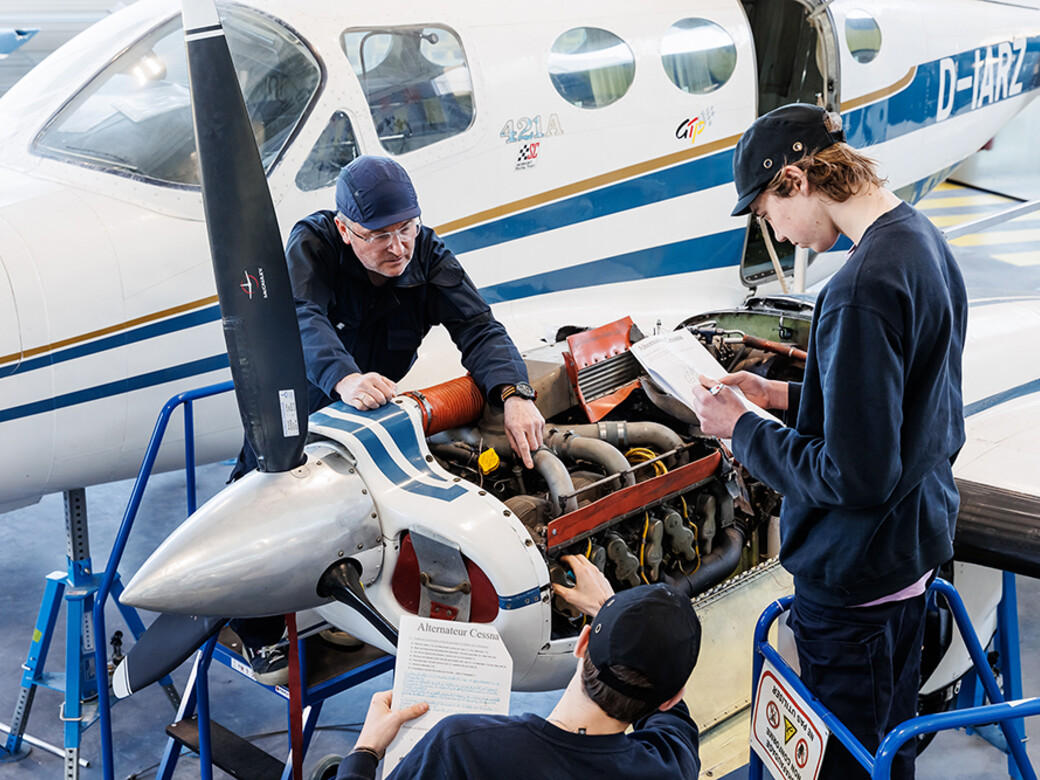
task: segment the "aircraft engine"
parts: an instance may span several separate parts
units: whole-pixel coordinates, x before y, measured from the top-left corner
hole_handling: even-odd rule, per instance
[[[505,436],[501,411],[485,406],[483,396],[469,377],[397,397],[380,409],[364,413],[338,402],[310,416],[305,463],[282,474],[250,473],[197,510],[146,562],[125,589],[123,602],[169,613],[249,617],[314,608],[329,621],[369,643],[394,652],[397,624],[404,614],[494,624],[513,656],[515,689],[542,690],[564,685],[574,669],[573,649],[585,618],[552,594],[550,582],[567,583],[570,576],[561,555],[585,555],[604,572],[616,590],[667,581],[693,597],[776,554],[780,497],[748,475],[719,440],[702,435],[693,413],[649,383],[628,347],[642,336],[628,319],[571,336],[524,356],[546,420],[545,446],[534,454],[535,469],[526,471],[514,458]],[[811,313],[804,303],[774,301],[707,315],[684,324],[731,370],[749,369],[771,378],[798,378]]]
[[[389,548],[383,566],[383,587],[366,590],[383,614],[408,613],[458,620],[461,603],[472,621],[495,623],[514,658],[514,688],[536,690],[563,686],[574,670],[573,648],[585,618],[552,594],[547,582],[567,583],[571,574],[559,557],[568,553],[588,556],[617,590],[666,581],[693,597],[776,554],[780,496],[750,477],[716,438],[702,436],[693,414],[649,383],[626,346],[641,336],[628,319],[571,335],[569,339],[524,355],[546,419],[545,446],[534,455],[535,469],[526,471],[513,456],[504,432],[501,411],[485,407],[481,393],[467,376],[396,400],[400,407],[421,415],[429,455],[415,459],[420,471],[436,474],[440,485],[475,491],[483,505],[492,501],[499,511],[483,517],[459,515],[458,509],[427,500],[419,514],[389,522],[379,510]],[[800,376],[811,310],[804,303],[771,301],[745,310],[704,315],[686,324],[729,370],[749,369],[777,379]],[[356,625],[348,606],[334,602],[317,610],[332,623]],[[333,406],[328,418],[312,415],[311,430],[330,434],[342,411]],[[452,576],[431,573],[454,555],[457,559]],[[498,578],[510,571],[514,584],[505,588]],[[378,636],[362,627],[363,638],[378,643]],[[440,549],[429,549],[431,536],[437,539]]]

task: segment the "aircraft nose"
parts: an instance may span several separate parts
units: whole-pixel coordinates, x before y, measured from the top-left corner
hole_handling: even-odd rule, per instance
[[[293,471],[273,474],[252,472],[222,491],[197,511],[156,550],[133,577],[121,597],[121,602],[150,610],[202,616],[251,617],[280,614],[316,607],[329,601],[317,595],[316,587],[323,573],[338,560],[348,556],[365,560],[366,576],[381,565],[380,527],[370,498],[360,477],[350,473],[346,460],[331,452],[317,458],[311,455],[307,463]]]

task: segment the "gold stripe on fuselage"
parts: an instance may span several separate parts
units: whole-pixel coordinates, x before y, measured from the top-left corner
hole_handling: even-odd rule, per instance
[[[683,150],[592,177],[451,221],[433,228],[438,234],[443,235],[506,216],[583,192],[599,188],[660,169],[672,166],[734,146],[740,138],[738,134],[689,149]],[[0,357],[0,366],[88,341],[100,337],[166,318],[176,314],[217,303],[216,295],[197,301],[168,309],[57,342],[10,355]]]
[[[733,146],[741,138],[738,134],[699,146],[666,155],[602,174],[508,203],[439,225],[433,228],[439,235],[443,235],[506,216],[586,191],[603,187],[627,179],[671,166]]]
[[[217,303],[217,296],[213,295],[199,300],[136,318],[101,329],[93,331],[56,342],[17,353],[0,357],[0,365],[22,360],[53,351],[85,342],[104,336],[130,329],[142,325],[161,320],[174,315],[211,305]]]
[[[840,112],[846,112],[855,109],[867,104],[889,96],[901,90],[911,83],[916,74],[917,66],[912,66],[904,77],[891,85],[850,100],[842,102]]]

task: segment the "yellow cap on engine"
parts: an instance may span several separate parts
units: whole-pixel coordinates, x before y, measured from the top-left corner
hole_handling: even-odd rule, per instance
[[[501,462],[499,456],[494,448],[489,448],[480,454],[478,461],[478,465],[482,474],[487,475],[497,470]]]

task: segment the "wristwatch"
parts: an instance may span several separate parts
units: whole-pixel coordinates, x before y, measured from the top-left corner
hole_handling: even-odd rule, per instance
[[[537,398],[537,393],[531,385],[525,382],[518,382],[520,383],[503,385],[501,392],[501,399],[503,402],[508,398],[514,395],[523,399],[533,401]]]

